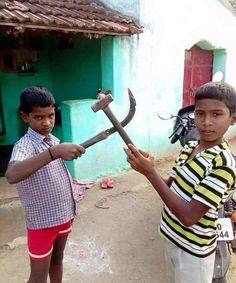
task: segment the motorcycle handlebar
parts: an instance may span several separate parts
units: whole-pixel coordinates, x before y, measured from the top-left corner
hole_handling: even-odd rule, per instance
[[[179,140],[179,136],[175,134],[175,136],[174,134],[170,141],[171,143],[172,144],[173,144]]]
[[[180,124],[174,132],[170,137],[172,137],[170,141],[172,144],[179,140],[179,137],[182,132],[184,129],[184,125]]]

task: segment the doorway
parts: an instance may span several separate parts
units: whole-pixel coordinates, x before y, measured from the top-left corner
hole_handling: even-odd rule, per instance
[[[4,121],[3,104],[2,100],[1,87],[0,89],[0,177],[4,176],[10,157],[12,151],[13,145],[3,145],[1,144],[1,140],[3,140],[6,133],[5,125]]]
[[[185,50],[184,74],[183,91],[183,107],[194,104],[194,92],[197,87],[212,80],[213,65],[213,61],[214,55],[212,50],[205,50],[196,45],[194,45],[191,49]]]

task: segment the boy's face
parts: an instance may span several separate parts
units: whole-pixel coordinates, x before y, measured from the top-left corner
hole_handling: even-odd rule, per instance
[[[55,122],[55,109],[52,105],[48,107],[33,107],[31,112],[28,115],[23,112],[19,112],[22,118],[25,123],[28,123],[29,127],[31,128],[38,133],[42,135],[47,136],[53,129]]]
[[[235,124],[236,120],[236,114],[230,115],[230,112],[225,103],[216,99],[203,99],[196,102],[195,107],[195,123],[200,135],[200,141],[207,145],[212,146],[219,144],[223,142],[223,137],[226,131],[228,130],[229,126]]]

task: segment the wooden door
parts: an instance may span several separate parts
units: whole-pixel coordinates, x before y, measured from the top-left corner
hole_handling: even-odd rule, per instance
[[[201,85],[212,80],[213,57],[213,51],[209,50],[204,50],[195,45],[190,49],[185,51],[185,60],[184,71],[183,94],[183,107],[194,104],[194,90]]]

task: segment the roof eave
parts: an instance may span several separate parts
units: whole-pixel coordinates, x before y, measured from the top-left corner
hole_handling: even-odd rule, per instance
[[[50,31],[54,31],[61,32],[66,34],[71,33],[76,34],[80,34],[82,33],[86,35],[87,34],[91,34],[95,35],[96,34],[102,36],[112,35],[113,36],[130,36],[136,34],[138,34],[144,32],[140,29],[134,27],[134,31],[130,31],[129,33],[125,32],[110,31],[100,30],[85,29],[75,28],[62,27],[54,26],[47,26],[39,25],[27,24],[23,24],[8,22],[1,22],[0,20],[0,27],[10,27],[14,28],[20,32],[20,31],[24,32],[26,30],[31,30]]]

